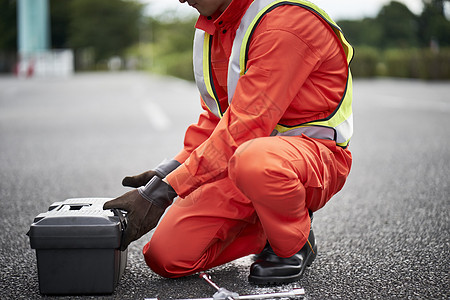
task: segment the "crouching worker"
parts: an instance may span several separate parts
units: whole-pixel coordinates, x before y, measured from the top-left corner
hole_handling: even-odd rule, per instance
[[[317,255],[317,247],[311,225],[312,213],[323,207],[343,186],[350,171],[352,158],[348,146],[352,131],[352,82],[349,66],[354,50],[345,39],[337,24],[322,10],[308,1],[296,0],[180,0],[197,9],[200,14],[196,26],[194,45],[194,72],[204,111],[200,114],[198,122],[187,129],[183,148],[174,159],[163,163],[155,169],[136,176],[125,178],[123,184],[135,189],[105,204],[105,209],[118,208],[128,211],[129,225],[125,233],[124,247],[155,227],[165,210],[178,198],[161,221],[143,252],[147,263],[152,270],[164,277],[175,278],[206,270],[250,254],[258,254],[256,261],[250,266],[249,281],[257,284],[282,283],[298,280]]]

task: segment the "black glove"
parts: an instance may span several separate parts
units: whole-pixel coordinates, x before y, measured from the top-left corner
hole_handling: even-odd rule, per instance
[[[161,179],[181,164],[176,161],[170,161],[161,163],[155,170],[148,171],[133,177],[126,177],[122,182],[135,184],[149,181],[143,186],[139,185],[138,189],[129,192],[115,199],[109,201],[104,204],[103,209],[119,209],[127,211],[127,225],[123,234],[121,246],[122,251],[126,249],[130,243],[138,239],[143,235],[155,228],[159,221],[165,210],[172,202],[177,195],[173,188]],[[125,180],[131,178],[127,181]]]
[[[127,225],[123,234],[120,250],[123,251],[127,248],[130,243],[138,239],[143,235],[152,229],[155,228],[165,209],[152,204],[152,203],[142,197],[136,189],[135,189],[113,200],[108,201],[104,204],[103,209],[111,209],[115,208],[127,211]]]
[[[132,187],[137,188],[145,185],[156,175],[161,178],[165,177],[171,172],[177,168],[181,164],[175,160],[165,160],[157,166],[154,170],[150,170],[134,176],[128,176],[123,179],[122,184],[124,186]]]

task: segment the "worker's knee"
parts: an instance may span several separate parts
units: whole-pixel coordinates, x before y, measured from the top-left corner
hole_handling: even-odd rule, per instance
[[[253,200],[268,192],[267,190],[280,185],[287,177],[292,176],[293,172],[286,172],[289,167],[279,152],[279,148],[272,141],[272,137],[267,138],[260,138],[249,141],[240,146],[232,157],[229,164],[229,176],[236,186],[239,189],[248,197]]]
[[[148,266],[156,273],[164,277],[166,277],[170,278],[171,276],[170,272],[168,270],[169,268],[165,267],[168,261],[167,257],[163,255],[162,254],[161,252],[157,250],[157,246],[155,248],[153,243],[150,242],[144,246],[143,252],[145,260]]]
[[[174,257],[173,252],[157,240],[153,240],[146,244],[143,250],[144,257],[147,264],[154,272],[161,276],[168,278],[175,278],[185,276],[190,274],[186,268],[181,265],[177,264],[179,257]]]
[[[243,185],[247,186],[253,183],[253,180],[249,180],[258,175],[256,173],[261,171],[261,164],[260,162],[261,158],[260,149],[255,148],[254,145],[259,142],[256,140],[252,140],[243,144],[236,150],[234,155],[230,158],[228,169],[230,178],[235,185],[242,190]]]

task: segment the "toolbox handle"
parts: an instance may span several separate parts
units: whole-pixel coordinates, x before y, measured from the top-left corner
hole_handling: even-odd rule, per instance
[[[125,230],[127,226],[127,220],[126,215],[122,210],[115,208],[111,209],[114,215],[118,217],[120,222],[122,226],[122,232],[125,231]]]
[[[116,217],[117,215],[121,224],[122,229],[120,245],[119,249],[122,251],[125,251],[125,249],[121,249],[121,248],[124,243],[125,231],[127,227],[127,224],[126,211],[121,210],[116,208],[111,209],[111,210]]]

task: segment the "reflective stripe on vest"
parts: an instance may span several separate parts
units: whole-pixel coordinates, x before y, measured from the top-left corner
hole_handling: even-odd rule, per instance
[[[211,36],[203,31],[197,29],[195,32],[194,45],[193,53],[194,53],[193,63],[195,80],[200,93],[204,102],[210,111],[218,117],[220,118],[224,115],[221,110],[218,98],[215,90],[212,76],[211,61],[211,46],[212,40]]]
[[[240,76],[245,75],[249,43],[254,30],[264,15],[280,5],[294,5],[303,7],[313,12],[327,22],[340,40],[347,58],[348,66],[353,58],[353,48],[347,41],[338,25],[321,9],[308,1],[298,0],[254,0],[242,18],[233,43],[232,52],[229,61],[227,84],[228,88],[228,101],[231,103]],[[348,73],[346,89],[338,106],[332,114],[326,118],[293,126],[277,125],[274,131],[276,135],[287,135],[292,136],[305,134],[310,137],[333,140],[340,146],[347,147],[353,132],[352,97],[352,76],[348,67]],[[223,115],[214,87],[211,70],[211,36],[200,30],[196,30],[194,45],[194,70],[196,82],[202,97],[209,110],[219,117]]]

